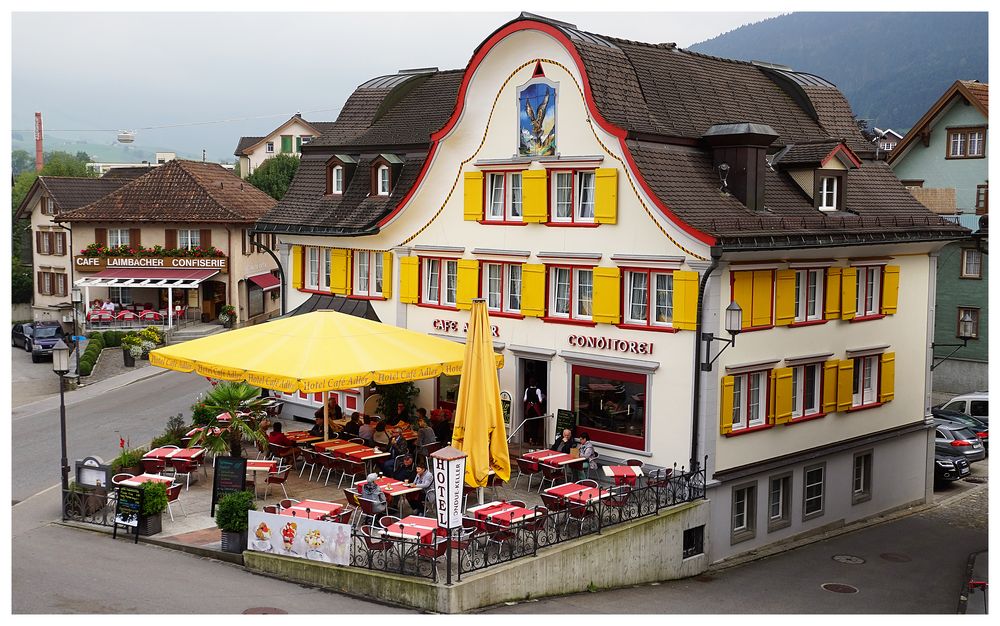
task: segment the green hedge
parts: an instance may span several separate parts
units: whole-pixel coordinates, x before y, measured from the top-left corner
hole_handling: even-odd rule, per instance
[[[90,361],[82,360],[81,358],[79,369],[79,376],[90,376],[93,370],[93,365]]]

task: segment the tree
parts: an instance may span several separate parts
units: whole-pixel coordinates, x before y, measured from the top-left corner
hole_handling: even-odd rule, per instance
[[[61,151],[44,154],[44,165],[40,173],[36,173],[33,168],[22,172],[15,179],[12,191],[12,214],[16,211],[27,195],[38,175],[51,176],[85,177],[90,178],[97,177],[96,173],[86,167],[90,157],[85,152],[78,152],[75,156]],[[12,231],[12,250],[20,250],[21,238],[28,228],[27,220],[14,220],[14,227]]]
[[[32,155],[25,150],[18,149],[11,152],[11,162],[13,174],[15,178],[21,174],[21,173],[34,170],[35,165],[35,161]]]
[[[299,157],[285,154],[280,154],[265,161],[245,180],[277,200],[281,200],[287,191],[300,163]]]
[[[259,388],[244,382],[235,382],[223,381],[218,383],[207,393],[204,403],[213,416],[204,429],[192,438],[191,445],[201,445],[215,453],[225,452],[228,446],[229,454],[234,457],[242,457],[242,444],[244,440],[265,444],[266,440],[263,430],[263,422],[266,416]],[[217,416],[223,413],[228,413],[230,417],[228,423],[220,423]],[[219,434],[214,434],[215,427],[221,429]]]
[[[12,272],[11,297],[13,303],[30,303],[33,291],[33,283],[31,270],[22,264],[20,258],[15,255],[11,260]]]

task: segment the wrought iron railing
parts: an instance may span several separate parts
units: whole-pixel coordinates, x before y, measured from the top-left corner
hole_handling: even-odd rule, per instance
[[[104,526],[113,526],[115,515],[115,492],[108,493],[103,489],[93,489],[85,490],[77,487],[63,491],[63,519]]]

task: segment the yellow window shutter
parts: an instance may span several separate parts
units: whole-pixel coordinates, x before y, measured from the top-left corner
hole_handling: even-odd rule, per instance
[[[611,268],[605,267],[594,267],[593,272],[593,321],[598,323],[615,324],[620,323],[620,269],[616,267]]]
[[[823,363],[823,370],[822,409],[823,413],[831,413],[837,411],[837,402],[838,360],[829,360]]]
[[[732,275],[733,295],[732,299],[739,305],[742,310],[742,328],[749,328],[752,324],[752,313],[751,308],[753,301],[753,273],[749,271],[734,271]]]
[[[697,306],[699,286],[699,274],[695,271],[674,271],[673,276],[674,298],[674,307],[673,328],[683,330],[695,330],[697,322]]]
[[[615,224],[617,220],[617,192],[618,172],[616,168],[597,168],[595,178],[595,222],[603,224]]]
[[[474,259],[459,259],[457,263],[457,275],[456,306],[460,309],[471,309],[472,300],[478,297],[479,275],[478,261]]]
[[[754,327],[767,326],[772,325],[772,298],[773,274],[771,270],[759,270],[753,272],[753,292],[752,323]]]
[[[392,284],[393,257],[392,253],[387,251],[382,253],[382,262],[383,266],[382,277],[382,295],[386,300],[391,299],[393,282]]]
[[[720,434],[725,435],[732,432],[733,410],[734,383],[735,379],[734,376],[724,376],[721,381],[720,416]]]
[[[768,373],[767,384],[768,389],[767,394],[767,404],[766,408],[767,414],[766,416],[768,424],[775,424],[776,393],[775,392],[776,380],[773,371]]]
[[[772,378],[775,382],[774,387],[775,408],[774,413],[774,424],[781,424],[789,422],[791,418],[793,408],[792,403],[792,368],[777,368],[772,371]]]
[[[521,313],[526,316],[541,317],[545,314],[545,266],[541,264],[523,264],[522,269],[522,284]]]
[[[826,271],[825,313],[826,320],[841,318],[841,280],[842,268],[838,267],[828,267]]]
[[[522,218],[524,222],[543,223],[548,222],[548,203],[547,170],[523,170],[522,175]]]
[[[882,289],[881,314],[895,314],[897,310],[900,266],[885,266],[882,279]]]
[[[881,369],[880,392],[879,401],[884,403],[894,399],[894,386],[895,354],[891,352],[881,354]]]
[[[795,307],[795,286],[796,270],[780,270],[776,272],[775,303],[775,325],[787,325],[793,322],[796,314]]]
[[[291,272],[292,282],[292,286],[297,289],[302,289],[304,284],[304,247],[300,245],[296,245],[292,247],[291,253],[292,267]]]
[[[483,173],[478,171],[471,171],[464,174],[464,207],[463,216],[465,220],[477,221],[483,219],[484,200]]]
[[[843,268],[841,275],[841,319],[848,320],[855,318],[857,291],[857,269],[852,267]]]
[[[399,298],[402,303],[414,304],[418,302],[419,257],[401,257],[400,262],[400,279]]]
[[[837,407],[838,411],[845,411],[851,408],[853,397],[853,369],[854,361],[850,359],[838,361]]]
[[[331,249],[330,289],[331,293],[344,295],[347,294],[350,284],[349,276],[350,258],[352,251],[347,249]]]

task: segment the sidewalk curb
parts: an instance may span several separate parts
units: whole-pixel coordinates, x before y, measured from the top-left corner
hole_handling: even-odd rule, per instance
[[[779,542],[744,555],[737,556],[730,559],[709,564],[706,572],[720,572],[755,561],[773,556],[821,541],[866,528],[881,525],[912,515],[925,512],[934,508],[966,498],[984,488],[988,488],[988,482],[974,483],[973,487],[964,492],[953,495],[936,502],[925,503],[891,512],[885,515],[858,521],[836,528],[797,539],[790,540],[786,543]]]
[[[150,536],[139,536],[139,542],[215,560],[225,562],[243,567],[243,558],[242,553],[238,554],[223,552],[219,550],[175,542]],[[111,527],[97,526],[90,524],[74,522],[70,520],[62,521],[57,519],[54,523],[65,527],[89,531],[110,536],[114,535]],[[130,541],[135,538],[123,530],[121,534]]]
[[[73,389],[67,389],[66,394],[67,407],[73,402],[86,400],[87,392],[103,394],[109,393],[138,382],[169,372],[170,370],[149,366],[135,372],[127,372],[104,380],[78,386]],[[10,407],[12,416],[44,410],[58,408],[59,398],[59,393],[57,392],[25,404]]]

